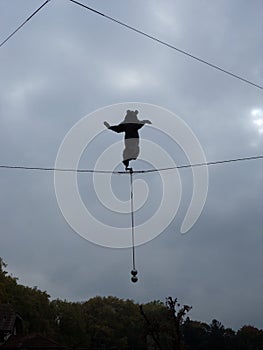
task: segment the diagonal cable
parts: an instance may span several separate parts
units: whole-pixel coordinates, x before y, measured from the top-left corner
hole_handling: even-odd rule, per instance
[[[152,40],[170,48],[176,51],[193,59],[224,73],[232,77],[251,85],[262,90],[263,90],[263,86],[262,86],[251,81],[236,74],[210,62],[194,55],[175,46],[157,38],[123,22],[116,19],[110,16],[96,10],[95,9],[88,6],[75,0],[68,0],[96,14],[101,16],[122,26],[137,33],[146,37]]]
[[[0,47],[1,47],[15,34],[29,21],[31,21],[29,20],[33,18],[32,17],[38,13],[49,1],[52,1],[50,0],[46,0],[42,5],[29,16],[26,20],[11,33],[5,40],[0,43]]]

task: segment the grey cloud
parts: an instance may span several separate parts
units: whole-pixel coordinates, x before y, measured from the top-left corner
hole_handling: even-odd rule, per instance
[[[182,203],[176,217],[165,231],[154,240],[136,249],[139,284],[130,284],[131,251],[103,248],[85,241],[70,229],[57,206],[53,185],[53,173],[48,173],[1,170],[1,218],[1,246],[0,255],[8,263],[10,272],[19,277],[21,282],[47,290],[53,298],[83,300],[96,295],[114,295],[143,302],[172,295],[193,306],[191,317],[209,322],[215,317],[228,326],[240,328],[245,322],[263,328],[262,311],[262,271],[262,217],[261,213],[262,183],[262,160],[211,167],[208,197],[203,213],[191,231],[182,237],[178,231],[191,197],[192,183],[190,170],[180,171],[183,187]],[[251,120],[251,110],[255,108],[263,109],[261,91],[137,35],[67,2],[51,2],[0,50],[1,60],[0,104],[1,118],[1,163],[21,165],[53,166],[60,143],[67,132],[81,117],[103,106],[126,101],[142,101],[162,106],[173,111],[185,120],[196,134],[204,149],[208,160],[228,159],[262,153],[262,137]],[[90,2],[90,6],[151,33],[177,46],[256,82],[261,83],[262,69],[261,2],[255,1],[253,6],[244,1],[215,1],[207,6],[207,1],[178,1],[171,6],[160,1],[140,3],[133,1],[128,5],[118,0],[110,5],[106,2]],[[6,35],[37,6],[34,0],[26,4],[9,2],[1,11],[1,22]],[[92,189],[87,189],[91,176],[79,178],[79,186],[85,199],[96,214],[113,223],[123,219],[102,210]],[[93,166],[101,150],[116,141],[115,135],[105,133],[88,150],[81,160],[81,167]],[[145,131],[144,136],[168,149],[178,164],[187,163],[183,152],[169,140],[153,132]],[[158,195],[153,188],[144,212],[137,214],[140,221],[156,208]],[[175,20],[173,25],[162,22],[154,12],[158,7]],[[156,186],[156,179],[148,176],[150,188]],[[139,161],[134,166],[144,166]],[[124,192],[127,187],[120,182]],[[113,188],[118,186],[114,178]]]

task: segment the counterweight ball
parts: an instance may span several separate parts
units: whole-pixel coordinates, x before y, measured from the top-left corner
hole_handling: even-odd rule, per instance
[[[135,283],[139,280],[138,279],[136,276],[132,276],[131,279],[132,282]]]
[[[138,273],[139,272],[135,269],[131,270],[131,272],[132,276],[136,276]]]

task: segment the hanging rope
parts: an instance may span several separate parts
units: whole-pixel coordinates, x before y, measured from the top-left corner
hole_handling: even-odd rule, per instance
[[[134,232],[134,211],[133,192],[133,169],[131,168],[129,169],[130,175],[130,189],[131,207],[131,229],[132,247],[132,269],[131,273],[132,275],[131,280],[134,284],[135,283],[138,281],[137,274],[138,273],[135,267],[135,251]]]

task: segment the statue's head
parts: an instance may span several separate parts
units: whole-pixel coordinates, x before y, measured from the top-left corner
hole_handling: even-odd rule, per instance
[[[124,119],[124,123],[138,123],[139,121],[139,120],[137,116],[139,112],[136,109],[135,111],[127,110],[126,115]]]

